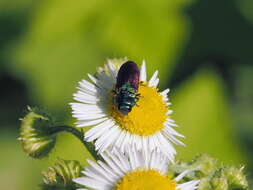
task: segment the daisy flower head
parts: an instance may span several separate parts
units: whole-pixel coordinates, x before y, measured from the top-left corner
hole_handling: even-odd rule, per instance
[[[129,147],[135,147],[139,150],[142,149],[146,151],[150,151],[155,150],[164,154],[172,161],[176,152],[172,144],[183,145],[183,143],[176,138],[184,136],[176,132],[175,127],[177,126],[170,116],[172,112],[169,108],[170,103],[167,94],[170,90],[166,89],[160,93],[157,87],[159,82],[157,70],[149,80],[147,80],[146,65],[144,60],[139,70],[136,64],[126,59],[119,60],[108,60],[104,67],[99,67],[95,75],[88,74],[90,81],[82,80],[79,84],[78,90],[74,95],[74,99],[79,102],[71,103],[73,116],[77,119],[77,127],[90,127],[85,133],[85,141],[91,142],[95,140],[95,146],[98,151],[102,152],[108,149],[114,150],[116,147],[123,153],[127,151]]]
[[[164,156],[164,154],[153,151],[152,153],[146,154],[142,151],[138,151],[135,149],[131,149],[127,154],[123,154],[116,150],[112,153],[107,151],[101,154],[104,160],[102,163],[102,161],[94,162],[90,160],[87,160],[90,166],[87,166],[82,173],[84,176],[74,179],[74,182],[84,187],[82,190],[195,190],[199,182],[198,180],[194,180],[182,183],[179,183],[183,177],[189,173],[186,170],[175,178],[172,178],[167,175],[168,158]]]

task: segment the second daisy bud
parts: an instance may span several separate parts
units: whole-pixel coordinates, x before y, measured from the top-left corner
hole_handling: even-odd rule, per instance
[[[42,189],[45,190],[56,190],[54,189],[61,190],[74,190],[77,188],[77,184],[76,184],[71,180],[78,177],[80,177],[81,171],[81,166],[79,162],[70,160],[70,161],[59,159],[58,159],[55,165],[48,168],[48,170],[42,173],[43,177],[44,184],[42,185]]]

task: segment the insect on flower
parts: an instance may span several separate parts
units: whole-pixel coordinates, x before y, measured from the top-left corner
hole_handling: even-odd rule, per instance
[[[133,106],[135,106],[139,98],[140,94],[136,93],[138,92],[139,83],[140,73],[138,66],[132,61],[126,61],[120,68],[117,76],[117,80],[115,90],[112,91],[115,93],[114,99],[114,103],[116,104],[118,111],[124,115],[126,115],[131,111]]]
[[[95,75],[88,75],[91,81],[82,80],[79,85],[78,90],[74,95],[74,99],[79,102],[71,103],[73,115],[77,120],[77,127],[93,126],[85,132],[84,139],[88,142],[95,142],[96,150],[102,153],[107,150],[115,151],[116,149],[125,154],[131,148],[136,147],[138,151],[143,149],[147,152],[152,151],[162,152],[170,161],[174,161],[176,151],[173,145],[185,145],[177,137],[184,137],[175,130],[176,123],[171,118],[172,111],[169,106],[170,104],[168,95],[169,89],[161,91],[157,88],[159,82],[158,71],[154,72],[151,78],[147,81],[146,65],[144,61],[139,69],[134,62],[125,60],[108,60],[108,63],[98,69]]]

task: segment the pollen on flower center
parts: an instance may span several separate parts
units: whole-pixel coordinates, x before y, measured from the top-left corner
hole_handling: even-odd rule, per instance
[[[139,99],[136,105],[132,108],[131,112],[126,115],[119,113],[116,107],[112,105],[112,111],[111,115],[121,128],[133,134],[137,134],[141,136],[147,136],[155,134],[156,132],[160,130],[164,127],[163,123],[164,123],[167,117],[166,113],[169,112],[165,102],[162,98],[162,96],[155,87],[150,87],[145,83],[140,84],[138,92],[140,95]]]
[[[154,170],[137,170],[132,172],[131,172],[126,175],[120,180],[116,186],[115,190],[130,190],[128,189],[135,190],[176,190],[176,182],[168,177],[160,174],[158,171]]]

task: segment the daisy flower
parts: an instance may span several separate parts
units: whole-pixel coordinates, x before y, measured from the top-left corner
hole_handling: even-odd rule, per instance
[[[105,162],[99,161],[97,163],[90,160],[87,160],[90,166],[85,167],[84,171],[81,172],[85,175],[84,176],[74,179],[74,182],[84,187],[80,190],[139,190],[195,190],[199,182],[198,180],[194,180],[184,183],[180,183],[181,179],[189,173],[186,170],[175,178],[170,178],[167,174],[168,159],[161,153],[153,152],[147,155],[146,156],[144,152],[133,149],[126,154],[122,154],[117,150],[112,153],[107,151],[101,154]]]
[[[77,127],[87,127],[91,126],[91,128],[85,132],[85,141],[91,142],[95,140],[95,146],[98,151],[102,152],[109,148],[110,149],[118,148],[123,154],[129,147],[136,146],[138,150],[143,149],[146,151],[151,151],[155,149],[159,152],[164,153],[172,162],[176,153],[176,152],[172,144],[182,145],[184,144],[175,137],[183,137],[182,135],[176,132],[174,128],[177,126],[170,116],[172,112],[169,108],[170,103],[167,95],[169,88],[161,92],[160,93],[157,87],[159,82],[157,70],[149,80],[147,80],[146,65],[144,60],[140,69],[140,81],[138,91],[139,96],[136,104],[129,113],[125,115],[119,112],[113,100],[118,71],[121,65],[127,61],[126,59],[120,60],[109,60],[107,64],[103,67],[99,67],[95,75],[88,74],[90,81],[82,80],[79,84],[78,91],[74,95],[74,99],[79,102],[71,103],[73,116],[77,119]]]

